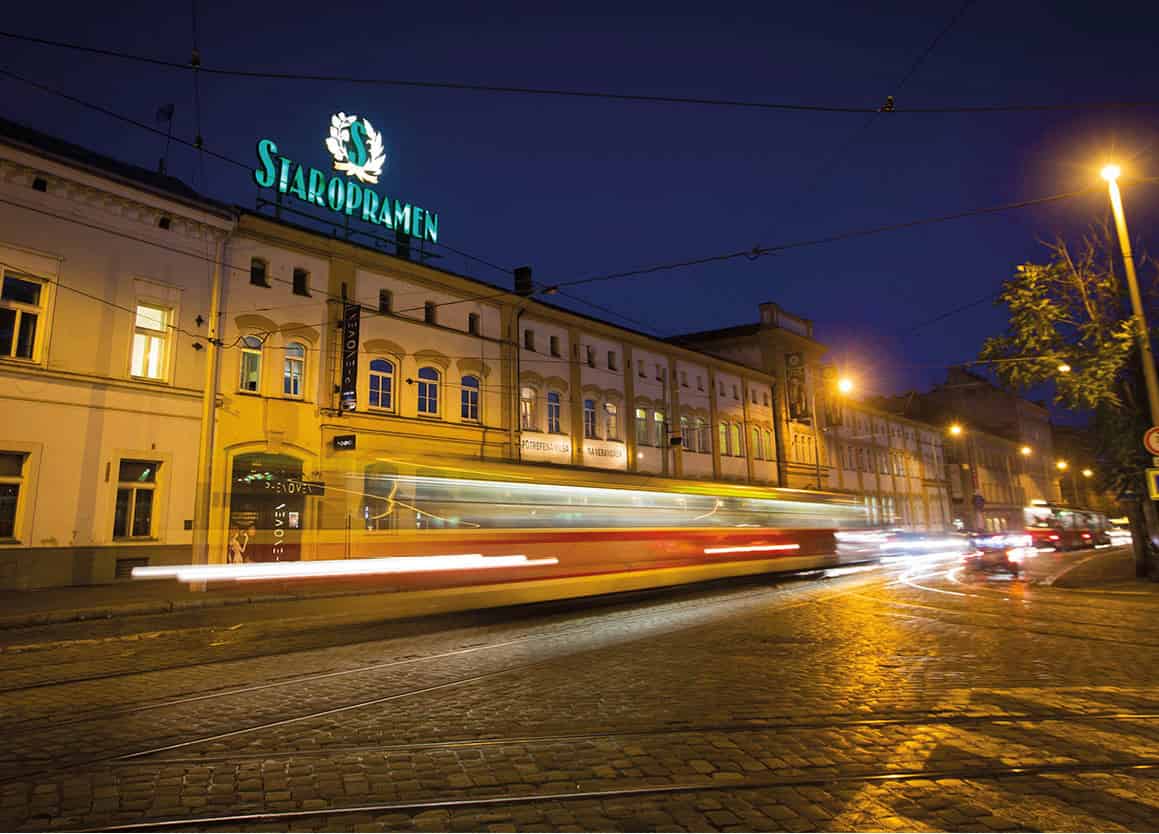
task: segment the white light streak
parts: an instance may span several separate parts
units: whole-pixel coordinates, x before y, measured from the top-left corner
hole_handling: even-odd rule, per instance
[[[526,555],[485,556],[481,554],[454,554],[448,555],[392,557],[358,559],[236,564],[228,565],[185,565],[166,567],[140,567],[132,569],[133,578],[174,578],[182,582],[277,580],[327,577],[391,575],[459,570],[473,570],[558,565],[557,558],[528,559]]]
[[[800,544],[792,544],[768,545],[739,546],[727,547],[705,548],[703,552],[710,555],[719,554],[753,552],[768,552],[777,551],[800,550]]]

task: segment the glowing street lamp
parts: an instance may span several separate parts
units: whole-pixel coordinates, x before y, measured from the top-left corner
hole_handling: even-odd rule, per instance
[[[1138,347],[1141,358],[1148,397],[1152,425],[1159,425],[1159,379],[1157,375],[1135,270],[1121,197],[1117,183],[1121,170],[1117,164],[1106,164],[1101,171],[1101,176],[1107,181],[1109,196],[1116,224],[1118,238],[1123,259],[1132,309]]]
[[[1069,465],[1067,461],[1063,460],[1056,461],[1056,466],[1059,471],[1066,471]]]
[[[963,435],[963,427],[958,423],[954,423],[949,426],[949,432],[951,436],[957,437]]]
[[[838,380],[837,387],[838,391],[842,394],[848,394],[852,392],[854,388],[854,384],[853,380],[847,377],[843,377]]]
[[[1086,468],[1082,470],[1082,475],[1086,478],[1091,478],[1094,473],[1090,468]]]
[[[1057,369],[1059,373],[1065,374],[1071,372],[1072,368],[1067,362],[1063,361],[1058,364]]]
[[[1021,455],[1025,457],[1030,456],[1033,450],[1029,445],[1023,445],[1020,450]]]

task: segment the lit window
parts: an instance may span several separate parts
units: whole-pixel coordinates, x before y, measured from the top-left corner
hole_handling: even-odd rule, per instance
[[[283,377],[283,394],[288,397],[299,398],[303,397],[305,365],[305,348],[301,343],[293,342],[285,346]]]
[[[636,436],[636,443],[640,446],[645,446],[649,445],[648,419],[647,410],[643,408],[637,408],[635,412]]]
[[[293,294],[304,296],[309,296],[309,272],[302,268],[294,268],[292,275],[292,290]]]
[[[152,536],[154,500],[159,463],[154,461],[122,460],[119,464],[113,531],[114,538],[148,538]]]
[[[480,315],[476,313],[470,313],[468,316],[468,334],[476,336],[480,335]]]
[[[619,440],[619,434],[618,405],[611,403],[605,403],[606,421],[606,427],[605,438],[609,440]]]
[[[437,306],[435,302],[427,301],[424,305],[424,321],[429,324],[437,324]]]
[[[530,387],[522,387],[520,393],[520,426],[523,431],[537,431],[536,408],[537,393],[535,389]]]
[[[583,403],[583,416],[584,434],[585,438],[596,438],[596,417],[595,400],[591,399],[585,399]]]
[[[744,457],[743,439],[740,424],[735,423],[731,425],[731,433],[732,455]]]
[[[479,378],[472,376],[463,376],[461,380],[461,416],[463,420],[474,421],[479,421],[479,401],[480,387]]]
[[[764,444],[766,459],[771,460],[775,460],[775,452],[772,441],[772,433],[767,429],[763,431]]]
[[[239,390],[254,393],[260,392],[262,347],[262,340],[256,336],[244,336],[239,343],[240,352]]]
[[[378,309],[380,314],[389,314],[392,310],[392,294],[389,290],[383,289],[379,289],[379,296]]]
[[[268,262],[261,258],[255,257],[251,259],[250,278],[251,285],[268,287]]]
[[[523,333],[523,345],[526,350],[535,351],[535,332],[531,329],[525,329]]]
[[[13,539],[16,535],[17,513],[24,472],[25,454],[17,452],[0,452],[0,540]]]
[[[552,391],[548,393],[547,400],[547,431],[551,433],[561,433],[561,396],[559,392]]]
[[[727,423],[721,422],[718,427],[718,446],[720,455],[725,456],[729,455],[729,435]]]
[[[165,374],[166,355],[169,335],[169,311],[155,306],[138,304],[136,308],[131,363],[131,374],[135,377],[158,380],[163,378]]]
[[[550,337],[550,354],[554,357],[558,357],[561,355],[560,350],[560,344],[559,337],[554,335]]]
[[[764,459],[764,452],[759,428],[753,427],[752,429],[751,448],[754,459]]]
[[[660,411],[653,411],[653,429],[654,445],[660,448],[664,448],[667,444],[665,417],[664,412]]]
[[[0,358],[35,359],[38,326],[42,316],[42,283],[29,277],[8,273],[2,275],[0,290]]]
[[[429,416],[437,416],[439,408],[439,372],[433,367],[423,367],[418,372],[418,414]]]
[[[393,385],[395,369],[393,363],[385,359],[377,358],[370,361],[369,366],[369,406],[390,411],[393,407]]]

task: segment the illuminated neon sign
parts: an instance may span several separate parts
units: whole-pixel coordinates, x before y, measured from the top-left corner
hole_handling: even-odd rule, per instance
[[[339,112],[333,115],[325,145],[333,160],[333,169],[344,176],[328,175],[322,171],[300,164],[279,153],[277,144],[269,139],[261,139],[257,144],[258,167],[253,172],[254,183],[263,188],[275,188],[281,194],[294,196],[303,202],[414,237],[438,243],[439,215],[415,205],[382,195],[368,186],[377,184],[386,160],[382,135],[367,119]]]

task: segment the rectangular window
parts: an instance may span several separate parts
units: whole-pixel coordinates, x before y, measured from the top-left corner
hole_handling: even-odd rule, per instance
[[[743,438],[740,424],[735,423],[731,425],[731,435],[732,455],[743,457],[744,453]]]
[[[480,329],[480,318],[479,314],[473,313],[468,314],[468,334],[475,336],[479,336],[481,332]]]
[[[0,358],[10,358],[31,360],[35,358],[38,327],[43,314],[42,305],[43,283],[28,276],[4,273],[0,287]]]
[[[646,372],[645,363],[641,360],[638,364],[638,376],[642,379],[646,377]]]
[[[159,463],[154,461],[122,460],[119,464],[113,534],[114,538],[147,538],[152,537],[154,500]]]
[[[392,312],[392,295],[391,291],[384,289],[380,289],[378,296],[378,309],[380,314],[388,314]]]
[[[437,324],[437,306],[435,302],[427,301],[424,305],[424,321],[429,324]]]
[[[636,442],[637,446],[649,446],[648,419],[647,410],[643,408],[638,408],[635,410]]]
[[[294,268],[292,276],[292,290],[293,294],[304,296],[309,296],[309,272],[302,268]]]
[[[703,377],[699,375],[696,378],[697,386],[697,390],[701,391],[705,391]]]
[[[522,387],[520,397],[520,425],[522,430],[527,431],[537,431],[535,415],[536,390],[529,387]]]
[[[597,437],[596,432],[596,416],[595,401],[591,399],[585,399],[583,405],[583,414],[584,436],[586,438],[593,439]]]
[[[20,492],[23,483],[25,454],[16,452],[0,452],[0,540],[16,538],[16,523]]]
[[[595,349],[589,345],[586,349],[586,359],[588,367],[596,368],[596,356]]]
[[[535,332],[531,329],[525,329],[523,332],[523,348],[530,351],[535,351]]]
[[[729,437],[728,424],[723,422],[718,425],[718,447],[720,456],[727,456],[730,454],[729,447]]]
[[[558,357],[561,355],[560,350],[560,344],[559,337],[554,335],[550,337],[550,354],[554,357]]]
[[[268,278],[268,262],[261,258],[255,257],[251,259],[250,280],[251,285],[265,287],[269,287]]]
[[[607,356],[607,365],[608,369],[614,371],[618,370],[617,359],[616,353],[613,351],[608,351]]]
[[[757,393],[755,389],[750,389],[751,400],[752,404],[758,404],[758,398]]]
[[[653,431],[654,445],[662,449],[667,446],[667,435],[665,421],[665,414],[661,411],[653,411]]]
[[[418,414],[428,416],[437,416],[439,412],[439,374],[431,368],[422,368],[419,372],[417,404]]]
[[[655,366],[655,379],[659,381],[663,381],[664,377],[663,367],[658,363]]]
[[[734,384],[732,387],[732,398],[739,401],[740,397],[739,395],[738,386]]]
[[[618,406],[613,403],[605,403],[606,423],[605,439],[610,440],[618,440],[620,435],[619,431]]]
[[[135,323],[131,359],[131,376],[156,380],[164,379],[169,335],[169,324],[170,312],[162,308],[144,304],[137,304],[135,315]]]
[[[551,433],[561,433],[561,395],[557,392],[553,392],[548,393],[547,404],[547,430]]]
[[[681,386],[686,388],[689,387],[687,372],[682,370],[680,373],[680,380]]]

